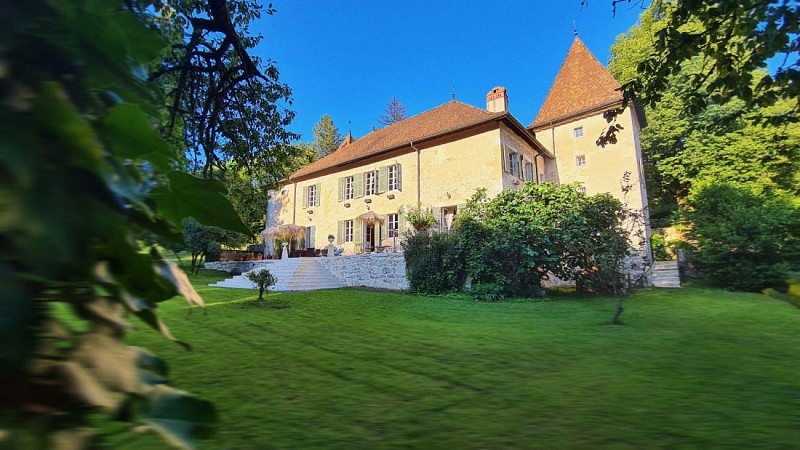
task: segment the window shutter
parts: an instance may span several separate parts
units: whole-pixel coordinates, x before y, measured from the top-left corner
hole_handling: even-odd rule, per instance
[[[388,166],[384,166],[379,168],[378,173],[378,193],[380,194],[385,193],[388,189]]]
[[[363,237],[363,224],[356,220],[353,220],[353,239],[354,243],[359,244],[357,243],[362,243]]]
[[[338,201],[341,202],[344,200],[344,187],[345,179],[346,178],[342,177],[338,179]]]
[[[317,183],[316,185],[315,183],[315,204],[312,206],[318,206],[320,205],[321,193],[321,183]]]
[[[381,237],[382,229],[382,223],[380,222],[376,222],[375,227],[375,241],[373,244],[373,248],[376,246],[381,246],[382,244],[382,235]]]
[[[364,196],[364,183],[365,173],[364,173],[354,175],[354,185],[355,183],[354,192],[354,198],[359,198]]]
[[[341,244],[344,240],[343,231],[344,226],[344,221],[338,221],[337,224],[337,242]]]
[[[402,191],[402,168],[401,164],[396,164],[397,170],[397,181],[398,191]]]
[[[507,152],[507,149],[505,145],[501,143],[501,150],[502,166],[504,171],[508,173],[512,172],[511,171],[509,164]]]
[[[307,186],[303,188],[303,193],[302,198],[303,196],[302,205],[303,205],[302,208],[305,209],[308,207],[308,191],[309,187]]]

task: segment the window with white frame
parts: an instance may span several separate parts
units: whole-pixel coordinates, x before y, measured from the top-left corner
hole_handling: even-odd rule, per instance
[[[354,198],[354,176],[349,176],[344,179],[344,200],[350,200]]]
[[[578,192],[584,194],[586,194],[586,187],[584,186],[579,186],[577,189]]]
[[[388,167],[388,191],[396,190],[400,190],[400,165],[396,164]]]
[[[346,220],[348,221],[344,221],[344,241],[347,242],[352,242],[353,240],[354,225],[353,220]]]
[[[365,172],[364,177],[365,191],[365,195],[373,195],[377,193],[377,171]]]
[[[311,185],[306,188],[306,192],[307,196],[306,199],[308,207],[318,206],[317,199],[318,199],[317,186],[315,185]]]
[[[582,126],[578,127],[575,127],[573,130],[573,137],[575,138],[579,138],[583,136],[584,135],[584,131]]]
[[[576,158],[576,163],[577,167],[584,167],[586,164],[586,159],[585,155],[577,155]]]
[[[388,237],[399,237],[399,218],[398,214],[387,214],[387,223],[388,231],[387,233]]]

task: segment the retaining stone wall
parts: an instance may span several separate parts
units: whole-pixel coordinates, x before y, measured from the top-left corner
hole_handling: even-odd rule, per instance
[[[382,289],[401,290],[408,289],[408,281],[406,277],[405,262],[403,253],[371,253],[345,256],[316,258],[318,262],[340,280],[348,286],[363,286]]]

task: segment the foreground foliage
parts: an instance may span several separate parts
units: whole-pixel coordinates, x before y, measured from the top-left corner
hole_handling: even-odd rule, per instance
[[[248,234],[227,198],[222,183],[198,178],[176,170],[181,162],[177,151],[161,138],[154,125],[159,123],[159,95],[146,80],[145,66],[159,57],[165,44],[162,36],[146,26],[130,8],[155,8],[155,2],[62,0],[54,1],[7,2],[0,22],[0,213],[0,343],[0,445],[4,448],[83,448],[96,444],[91,427],[95,412],[105,412],[109,417],[159,431],[174,444],[190,446],[195,438],[209,436],[218,417],[212,404],[168,386],[166,363],[145,349],[127,346],[124,339],[131,315],[169,339],[178,342],[156,314],[157,305],[181,293],[191,304],[204,305],[183,272],[154,251],[142,253],[135,238],[147,234],[163,241],[177,242],[182,219],[190,216],[202,223]]]
[[[287,308],[250,307],[258,294],[253,290],[211,288],[207,285],[224,277],[203,270],[193,281],[207,303],[208,314],[189,314],[181,304],[164,304],[163,313],[175,331],[198,345],[193,353],[182,352],[144,331],[133,333],[131,343],[155,348],[172,362],[174,379],[219,405],[224,425],[205,449],[293,448],[458,448],[462,449],[563,448],[793,448],[800,439],[795,416],[800,407],[797,361],[800,357],[800,313],[786,303],[760,295],[694,287],[672,290],[638,290],[627,301],[625,327],[606,326],[616,301],[609,297],[576,298],[555,297],[538,301],[512,299],[499,303],[484,303],[456,296],[430,297],[350,289],[297,293],[270,293],[271,301],[286,304]],[[130,433],[115,435],[112,444],[121,450],[163,448],[160,442]]]

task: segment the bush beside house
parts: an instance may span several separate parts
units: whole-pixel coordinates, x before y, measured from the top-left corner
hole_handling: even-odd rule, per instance
[[[421,232],[410,236],[404,246],[409,283],[412,291],[423,293],[440,293],[459,289],[467,279],[481,292],[486,292],[494,299],[504,296],[536,296],[541,291],[542,281],[554,275],[563,280],[575,280],[584,291],[607,292],[617,287],[622,262],[630,253],[629,232],[624,227],[626,212],[621,203],[608,194],[586,195],[580,192],[575,185],[564,185],[527,183],[518,190],[506,190],[490,201],[483,191],[478,191],[457,217],[452,231],[440,233]]]

